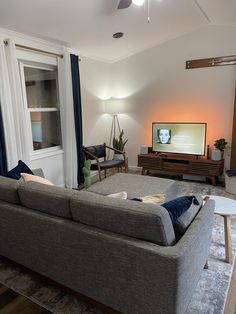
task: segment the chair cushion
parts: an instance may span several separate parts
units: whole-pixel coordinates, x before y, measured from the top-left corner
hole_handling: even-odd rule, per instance
[[[7,202],[16,204],[20,204],[20,201],[18,193],[19,181],[9,178],[1,176],[0,177],[0,200]]]
[[[107,169],[115,167],[120,166],[123,164],[124,164],[124,160],[108,160],[100,162],[100,168],[103,169]],[[98,165],[96,164],[91,164],[91,170],[96,170],[98,169]]]
[[[33,182],[29,182],[25,183],[20,183],[18,191],[20,199],[22,205],[28,208],[38,210],[45,213],[56,216],[66,218],[71,218],[71,213],[69,203],[71,197],[74,193],[78,193],[74,190],[71,190],[54,186],[47,185],[39,183]]]
[[[18,165],[9,171],[6,175],[6,177],[13,178],[11,179],[19,180],[21,177],[20,173],[27,173],[33,175],[33,173],[32,171],[23,161],[19,160],[18,163]]]
[[[86,154],[86,150],[87,151],[98,158],[101,158],[106,156],[106,149],[104,144],[100,145],[97,145],[93,146],[85,147],[85,151],[86,159],[91,159],[91,160],[95,159],[93,158],[88,154]]]
[[[148,204],[126,200],[112,198],[85,191],[80,191],[72,196],[70,204],[72,216],[75,221],[88,225],[112,232],[152,242],[160,245],[167,246],[173,245],[175,242],[175,236],[173,227],[168,212],[162,207],[158,205]]]

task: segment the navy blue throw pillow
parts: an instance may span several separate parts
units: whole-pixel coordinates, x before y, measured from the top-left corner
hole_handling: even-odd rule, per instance
[[[21,160],[19,160],[18,163],[18,165],[9,171],[5,176],[13,179],[18,180],[21,178],[21,173],[26,173],[34,175],[33,174],[33,173],[29,167]]]
[[[173,225],[175,225],[178,218],[179,217],[185,212],[188,210],[188,209],[192,204],[199,205],[199,203],[196,197],[194,196],[183,196],[178,198],[177,198],[162,204],[161,206],[162,206],[167,210],[169,214]]]

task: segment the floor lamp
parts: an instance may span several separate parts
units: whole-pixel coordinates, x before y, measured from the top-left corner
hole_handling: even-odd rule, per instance
[[[108,114],[112,115],[112,122],[110,132],[109,142],[109,146],[112,147],[113,145],[113,138],[119,136],[121,132],[120,123],[119,124],[118,114],[122,113],[124,110],[124,106],[125,104],[123,99],[120,99],[112,98],[108,100],[107,100],[105,104],[105,110]],[[108,150],[108,160],[110,156],[110,150]]]
[[[113,144],[113,138],[116,137],[117,132],[117,130],[119,135],[121,132],[118,116],[118,114],[113,114],[112,121],[111,129],[110,133],[109,146],[111,147]],[[108,158],[109,160],[110,151],[109,149],[108,154]]]

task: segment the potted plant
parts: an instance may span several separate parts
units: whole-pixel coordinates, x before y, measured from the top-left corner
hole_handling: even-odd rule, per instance
[[[124,152],[124,148],[128,140],[129,139],[123,139],[124,133],[123,129],[120,133],[118,138],[113,137],[113,148],[118,150],[122,152]],[[116,159],[124,159],[123,154],[119,153],[121,154],[115,152],[113,158]]]
[[[212,160],[221,160],[223,156],[223,153],[226,146],[228,144],[224,138],[219,138],[221,139],[216,140],[214,145],[215,147],[214,151],[213,149],[212,152]]]
[[[216,148],[217,149],[218,149],[223,152],[225,148],[228,143],[224,138],[223,138],[216,140],[214,145]]]

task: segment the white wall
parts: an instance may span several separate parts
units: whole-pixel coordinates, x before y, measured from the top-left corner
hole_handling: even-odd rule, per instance
[[[135,55],[111,65],[111,96],[126,99],[126,115],[120,115],[121,126],[129,140],[126,148],[129,159],[129,165],[137,166],[137,156],[141,144],[151,145],[151,123],[155,121],[170,122],[174,121],[185,122],[207,122],[208,126],[207,137],[207,143],[212,146],[216,138],[225,137],[230,143],[231,139],[233,107],[235,90],[236,66],[231,66],[185,70],[185,60],[228,55],[235,55],[236,47],[236,27],[228,27],[208,26],[186,35],[162,44],[156,47]]]
[[[44,176],[56,185],[59,186],[63,187],[64,185],[64,177],[63,152],[61,151],[57,152],[59,153],[43,156],[39,158],[30,161],[30,167],[31,169],[35,169],[42,168],[44,173]]]
[[[129,165],[137,166],[137,156],[141,144],[151,145],[151,121],[187,121],[195,122],[202,121],[208,123],[208,144],[213,145],[215,138],[224,137],[231,142],[232,120],[236,73],[236,66],[231,66],[189,70],[185,70],[185,60],[236,54],[236,27],[208,26],[186,35],[175,39],[148,50],[112,64],[90,59],[82,56],[80,65],[83,119],[84,145],[89,145],[108,142],[111,125],[111,116],[104,113],[104,100],[111,98],[121,98],[125,100],[125,114],[120,115],[120,124],[129,140],[126,148],[129,159]],[[3,33],[0,28],[0,35],[13,38],[22,44],[32,45],[38,48],[60,52],[62,47],[28,37],[14,35],[10,32]],[[50,171],[51,159],[45,167],[49,178],[55,176]],[[40,160],[36,165],[34,166],[41,166]]]
[[[110,125],[111,121],[111,117],[109,115],[105,114],[104,101],[111,97],[110,80],[110,64],[109,64],[81,56],[80,69],[81,92],[82,102],[83,130],[84,145],[86,146],[99,144],[103,143],[107,141],[109,131],[108,129]]]

